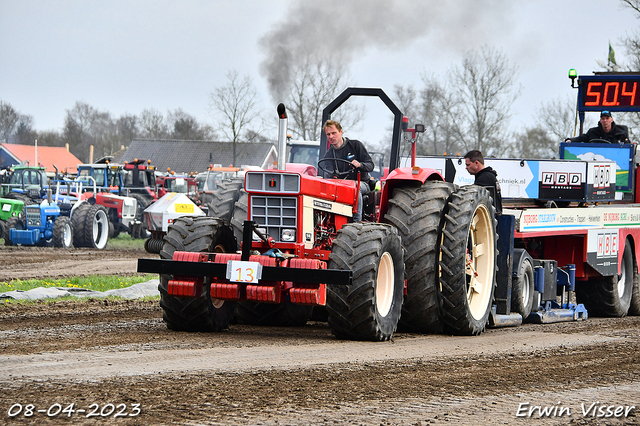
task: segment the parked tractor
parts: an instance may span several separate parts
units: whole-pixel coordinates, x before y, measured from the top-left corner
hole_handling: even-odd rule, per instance
[[[238,179],[240,168],[234,167],[223,167],[219,165],[210,165],[205,172],[199,173],[195,177],[197,185],[198,197],[201,201],[203,206],[207,206],[212,200],[212,194],[216,189],[220,182],[231,179]]]
[[[21,164],[10,168],[8,172],[4,177],[0,191],[0,195],[4,198],[15,199],[20,200],[27,204],[38,202],[46,195],[46,190],[49,185],[49,178],[46,173],[44,167],[37,167]]]
[[[55,197],[51,188],[47,192],[47,199],[38,204],[26,205],[24,217],[15,216],[7,220],[4,235],[5,245],[28,245],[51,246],[67,248],[74,247],[85,247],[97,249],[104,249],[108,243],[109,233],[109,221],[107,211],[103,206],[90,203],[96,199],[90,198],[83,199],[82,181],[56,181]]]
[[[104,206],[108,213],[109,220],[110,238],[116,238],[120,232],[126,232],[133,236],[139,235],[142,227],[142,211],[144,210],[140,204],[146,202],[144,197],[136,195],[126,196],[127,192],[123,187],[123,181],[122,166],[107,163],[83,164],[78,165],[78,174],[76,179],[85,183],[84,190],[88,191],[81,196],[82,199],[93,198],[92,203]],[[94,190],[91,193],[92,181]]]
[[[169,171],[167,174],[156,177],[155,184],[155,193],[158,199],[171,192],[186,194],[194,203],[201,204],[199,198],[196,178],[192,176],[182,175]]]
[[[7,222],[7,228],[5,234],[5,245],[26,245],[30,246],[35,245],[48,247],[71,248],[73,245],[73,229],[71,220],[69,216],[63,216],[60,206],[52,200],[51,191],[49,191],[47,199],[38,204],[33,204],[26,207],[25,212],[25,216],[23,220],[16,216],[9,218]]]
[[[493,165],[503,182],[503,214],[496,214],[491,190],[473,184],[460,157],[439,157],[435,165],[422,164],[416,159],[415,144],[423,126],[408,127],[408,120],[380,89],[349,88],[324,109],[322,123],[351,96],[378,96],[395,115],[388,156],[388,172],[364,201],[364,222],[350,223],[356,208],[358,181],[317,177],[317,169],[311,165],[278,163],[277,169],[246,172],[244,186],[219,185],[217,194],[220,206],[216,216],[176,218],[168,229],[159,259],[139,259],[138,272],[159,272],[162,316],[170,330],[217,331],[226,328],[234,318],[240,323],[294,325],[304,324],[316,309],[324,312],[332,332],[337,338],[378,341],[389,340],[399,325],[410,332],[478,335],[488,327],[515,326],[524,322],[581,321],[592,315],[619,316],[640,314],[640,295],[637,264],[640,260],[640,200],[638,159],[635,144],[560,144],[560,160],[499,159],[503,166]],[[635,97],[640,75],[594,76],[579,78],[579,114],[601,101],[615,109],[640,111],[640,97]],[[279,107],[279,152],[284,152],[287,122],[286,111],[282,103]],[[405,166],[400,168],[400,148],[403,133],[412,150]],[[330,162],[319,161],[318,167],[333,174]],[[320,144],[320,159],[328,146],[324,134]]]
[[[20,200],[12,199],[0,198],[0,236],[4,237],[5,233],[6,221],[13,217],[17,217],[23,212],[24,206],[24,202]]]

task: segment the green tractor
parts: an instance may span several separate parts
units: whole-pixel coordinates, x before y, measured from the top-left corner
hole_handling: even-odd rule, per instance
[[[0,198],[0,237],[4,238],[6,225],[6,221],[14,217],[20,217],[20,216],[24,210],[24,202],[16,199]]]
[[[46,190],[49,186],[49,177],[46,175],[44,167],[37,167],[25,165],[18,165],[10,168],[9,173],[3,176],[2,183],[0,190],[0,196],[3,198],[21,200],[27,205],[40,202],[46,194]]]

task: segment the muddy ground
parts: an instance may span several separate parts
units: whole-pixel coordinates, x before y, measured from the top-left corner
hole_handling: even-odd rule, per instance
[[[479,337],[431,336],[397,333],[391,342],[379,343],[338,341],[324,322],[311,322],[299,328],[255,327],[234,324],[222,333],[185,333],[166,330],[157,301],[93,300],[77,302],[63,301],[44,304],[0,304],[0,424],[161,424],[208,425],[221,424],[266,425],[348,424],[357,425],[413,425],[458,424],[462,425],[561,424],[581,425],[640,424],[640,316],[617,319],[591,318],[585,321],[542,325],[528,324],[514,328],[491,329]],[[63,264],[78,272],[135,274],[135,260],[146,252],[102,252],[4,247],[0,249],[0,281],[10,276],[57,277]]]

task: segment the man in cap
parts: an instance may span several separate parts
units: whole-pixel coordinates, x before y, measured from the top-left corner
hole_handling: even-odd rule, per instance
[[[601,111],[600,120],[597,127],[590,128],[586,133],[573,138],[567,138],[564,142],[598,142],[596,139],[607,141],[610,143],[629,143],[627,126],[618,125],[614,122],[610,111]]]

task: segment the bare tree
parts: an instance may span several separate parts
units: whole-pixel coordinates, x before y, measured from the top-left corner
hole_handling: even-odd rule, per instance
[[[228,81],[225,86],[217,87],[209,95],[211,112],[217,120],[218,125],[216,130],[219,131],[233,143],[233,164],[236,165],[236,145],[241,139],[248,126],[256,120],[260,118],[260,114],[257,110],[258,100],[258,95],[249,76],[240,76],[236,70],[231,70],[226,75]]]
[[[516,67],[511,67],[505,55],[491,47],[483,46],[479,52],[471,51],[465,55],[462,65],[453,69],[451,80],[452,88],[457,95],[459,108],[455,117],[457,135],[464,149],[479,149],[487,156],[496,155],[507,145],[508,121],[510,117],[512,104],[519,94],[514,88]]]
[[[624,65],[627,70],[636,72],[640,71],[640,30],[636,29],[630,34],[625,37],[621,40],[622,45],[625,47],[628,60],[628,64]],[[633,140],[634,133],[633,129],[636,129],[640,127],[640,113],[622,113],[622,115],[617,115],[617,120],[623,120],[629,126],[630,136]],[[623,6],[632,10],[638,20],[640,18],[640,0],[621,0]]]
[[[142,137],[151,139],[158,138],[163,138],[168,136],[167,126],[162,113],[154,109],[144,109],[140,115],[139,123],[141,135]]]
[[[559,142],[555,137],[551,135],[547,128],[539,126],[526,128],[524,132],[515,134],[513,137],[514,142],[507,147],[506,156],[508,157],[528,159],[547,159],[557,157],[558,153]]]
[[[139,119],[136,115],[130,114],[123,114],[116,122],[116,132],[117,132],[119,141],[121,146],[125,146],[129,145],[134,138],[138,137],[140,133],[139,126]]]
[[[537,127],[545,129],[550,139],[554,140],[556,145],[563,141],[568,137],[577,136],[577,126],[576,101],[569,96],[565,97],[560,97],[547,103],[542,104],[537,111]]]
[[[322,123],[322,110],[343,91],[346,86],[345,81],[350,78],[339,60],[333,61],[324,60],[309,54],[304,56],[297,62],[290,65],[292,78],[286,104],[288,111],[290,125],[289,130],[297,139],[308,140],[320,140]],[[343,128],[355,128],[362,118],[363,109],[351,103],[345,103],[332,115],[332,119],[339,121]]]
[[[89,156],[89,147],[93,144],[92,131],[92,122],[97,111],[89,104],[77,101],[73,108],[67,111],[63,133],[63,140],[70,145],[70,151],[80,159],[88,160]]]
[[[13,134],[14,134],[16,126],[19,120],[19,115],[17,111],[8,103],[0,101],[0,132],[2,139],[3,143],[11,143]]]
[[[215,132],[210,126],[206,125],[201,126],[197,119],[179,108],[167,115],[167,122],[173,127],[173,131],[171,133],[171,137],[175,139],[192,140],[210,140],[215,138]]]
[[[425,125],[425,133],[419,136],[416,148],[417,155],[440,155],[457,151],[460,149],[456,136],[455,119],[457,104],[455,93],[436,78],[423,75],[422,79],[424,86],[418,91],[411,86],[405,89],[397,85],[395,91],[399,107],[409,119],[410,126],[419,123]],[[403,146],[403,155],[408,155],[410,146]]]
[[[33,128],[33,116],[21,114],[17,111],[8,103],[0,100],[0,139],[5,143],[32,144],[37,137],[37,133]]]

